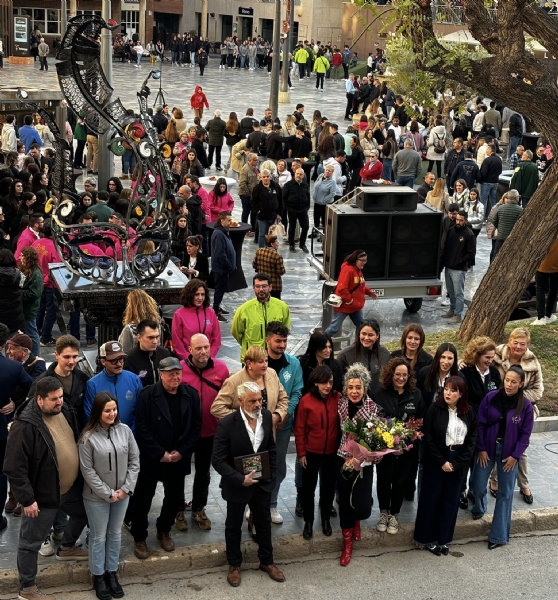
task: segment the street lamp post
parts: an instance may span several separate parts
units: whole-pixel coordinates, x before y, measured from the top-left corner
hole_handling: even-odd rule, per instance
[[[269,106],[272,112],[274,118],[278,116],[279,75],[280,38],[281,26],[281,6],[282,0],[276,0],[275,4],[276,8],[275,14],[273,34],[273,55],[271,76],[270,99]]]
[[[99,138],[98,171],[98,185],[97,189],[101,190],[106,189],[108,180],[113,174],[113,162],[112,155],[107,148],[110,137],[106,134],[101,134]],[[109,86],[112,88],[112,34],[111,30],[103,28],[101,32],[101,66]],[[102,0],[102,17],[107,23],[111,18],[111,0]]]
[[[288,16],[289,22],[289,30],[283,42],[283,68],[281,74],[281,89],[279,95],[279,103],[290,103],[290,95],[288,83],[289,71],[289,53],[295,48],[294,31],[294,0],[287,0],[287,12],[286,19]]]

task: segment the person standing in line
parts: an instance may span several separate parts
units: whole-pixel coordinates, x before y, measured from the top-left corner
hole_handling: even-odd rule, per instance
[[[279,241],[276,235],[266,235],[266,247],[257,249],[252,265],[256,273],[265,273],[269,275],[271,282],[272,289],[270,293],[271,296],[280,300],[282,289],[282,276],[286,272],[282,256],[278,251],[279,247]]]
[[[211,239],[212,271],[214,275],[215,290],[213,302],[213,309],[219,321],[226,322],[225,314],[221,309],[221,304],[223,297],[226,292],[230,274],[236,269],[236,253],[230,237],[229,230],[232,220],[231,211],[224,211],[218,214],[217,224]]]
[[[48,63],[47,58],[49,54],[50,50],[43,37],[41,37],[40,42],[38,46],[38,53],[41,67],[40,68],[41,71],[48,71]]]
[[[97,597],[101,600],[123,597],[124,592],[117,578],[121,540],[122,525],[130,497],[134,491],[139,471],[139,450],[131,429],[119,420],[116,398],[107,392],[101,392],[94,399],[90,417],[79,439],[79,449],[80,467],[84,480],[83,491],[83,499],[90,529],[89,540],[89,569],[94,579],[93,583]]]

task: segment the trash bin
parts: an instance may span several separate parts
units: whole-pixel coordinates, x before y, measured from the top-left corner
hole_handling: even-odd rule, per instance
[[[323,307],[321,328],[325,330],[331,323],[333,315],[333,307],[327,303],[327,299],[335,290],[337,283],[336,281],[325,281],[323,285],[322,292],[322,307]]]

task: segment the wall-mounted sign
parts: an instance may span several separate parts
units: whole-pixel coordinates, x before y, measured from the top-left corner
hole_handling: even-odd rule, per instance
[[[252,8],[246,8],[240,7],[239,10],[239,15],[244,16],[253,16],[254,14],[254,9]]]

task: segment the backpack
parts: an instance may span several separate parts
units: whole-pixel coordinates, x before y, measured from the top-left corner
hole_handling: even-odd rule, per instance
[[[436,132],[432,132],[436,138],[434,145],[434,152],[438,154],[444,154],[446,145],[445,142],[445,136],[441,138],[440,138]]]

